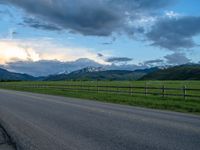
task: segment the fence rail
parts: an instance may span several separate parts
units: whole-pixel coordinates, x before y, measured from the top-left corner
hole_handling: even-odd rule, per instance
[[[184,99],[191,98],[195,98],[200,99],[200,89],[188,88],[185,86],[184,86],[181,88],[171,88],[163,86],[161,87],[150,87],[146,85],[144,86],[119,86],[107,85],[109,86],[101,85],[88,85],[78,84],[54,85],[46,85],[48,84],[42,85],[16,85],[4,84],[0,84],[0,87],[22,88],[29,88],[48,89],[58,89],[62,90],[79,91],[84,91],[102,93],[110,93],[134,95],[142,95],[146,96],[151,95],[166,97],[181,97]],[[193,92],[195,93],[190,93]]]

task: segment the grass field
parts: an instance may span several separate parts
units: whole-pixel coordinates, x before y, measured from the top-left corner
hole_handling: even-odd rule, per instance
[[[188,89],[200,89],[200,81],[63,81],[59,82],[1,82],[0,85],[1,88],[8,89],[23,91],[28,91],[38,93],[66,96],[69,97],[74,97],[101,101],[115,103],[137,106],[152,108],[170,110],[182,112],[187,112],[191,113],[200,114],[200,98],[189,98],[184,99],[181,95],[183,92],[182,88],[185,87]],[[176,90],[166,90],[164,94],[181,94],[177,97],[169,96],[162,97],[162,95],[158,95],[156,96],[147,94],[145,97],[145,92],[156,93],[162,93],[162,87],[169,88],[176,88]],[[137,92],[135,93],[129,93],[131,88],[123,88],[124,87],[154,87],[159,89],[149,89],[146,91],[142,88],[133,88],[131,92]],[[187,90],[187,95],[193,95],[200,96],[200,91]],[[122,94],[118,91],[127,92],[127,94]],[[121,88],[109,87],[110,86],[117,86],[121,87]],[[110,93],[104,91],[114,91],[116,92]],[[66,87],[70,88],[74,88],[74,90],[70,89],[66,89]],[[93,92],[87,91],[86,90],[93,90]],[[138,92],[143,94],[135,94]],[[97,86],[101,87],[97,89]],[[85,89],[85,91],[81,90]]]

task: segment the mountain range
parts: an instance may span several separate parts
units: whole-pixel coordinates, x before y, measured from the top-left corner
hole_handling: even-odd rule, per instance
[[[61,74],[66,73],[66,74],[71,72],[85,68],[89,66],[98,67],[102,67],[103,65],[96,62],[92,60],[85,58],[81,58],[74,61],[60,62],[62,61],[54,60],[49,60],[31,61],[22,61],[8,62],[5,66],[1,66],[6,69],[13,70],[16,72],[21,72],[37,77],[42,76],[46,76],[54,74]]]
[[[36,81],[40,80],[47,81],[52,81],[73,80],[200,80],[200,65],[198,64],[186,64],[188,65],[184,65],[169,67],[163,68],[155,67],[151,68],[134,70],[135,71],[127,70],[106,70],[105,68],[101,67],[88,67],[74,71],[70,73],[66,73],[68,72],[66,71],[63,73],[52,75],[41,77],[36,77],[26,74],[25,74],[10,72],[4,69],[0,69],[0,80],[3,81]]]
[[[97,68],[93,67],[89,67],[76,71],[72,72],[68,74],[53,75],[46,78],[44,79],[48,81],[57,80],[137,80],[139,79],[148,73],[152,72],[158,69],[159,68],[153,68],[142,70],[129,71],[127,70],[106,70],[100,67]]]
[[[171,67],[163,69],[160,69],[154,72],[149,73],[142,77],[141,78],[140,80],[200,80],[200,65],[198,64],[186,64],[188,65],[183,65]]]
[[[72,61],[66,61],[50,60],[30,61],[20,61],[8,62],[4,65],[0,65],[0,67],[5,69],[15,71],[13,72],[18,72],[28,74],[37,77],[42,76],[46,76],[58,74],[67,74],[75,71],[80,70],[84,68],[91,67],[99,68],[100,67],[104,69],[105,70],[124,70],[133,71],[137,69],[144,69],[148,67],[149,66],[144,65],[140,65],[128,64],[124,63],[120,64],[113,63],[107,64],[102,64],[93,60],[86,58],[82,58]]]
[[[26,74],[16,73],[10,72],[4,69],[1,69],[0,67],[0,80],[3,81],[11,81],[9,80],[16,81],[21,80],[25,81],[36,80],[36,78],[30,75]]]

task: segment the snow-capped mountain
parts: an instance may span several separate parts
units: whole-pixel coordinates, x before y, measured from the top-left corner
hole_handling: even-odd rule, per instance
[[[87,67],[73,72],[74,74],[78,73],[76,74],[80,73],[84,73],[95,72],[106,71],[106,69],[102,67]]]

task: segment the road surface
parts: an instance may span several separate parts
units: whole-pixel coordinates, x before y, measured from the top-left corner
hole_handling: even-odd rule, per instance
[[[4,129],[0,126],[0,150],[15,150],[15,146],[10,140]]]
[[[46,95],[12,91],[0,90],[0,124],[4,126],[10,136],[17,145],[18,149],[27,150],[196,150],[200,149],[200,117],[198,116],[172,112],[155,110],[133,107],[114,104],[110,104],[92,101]]]

